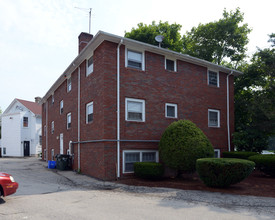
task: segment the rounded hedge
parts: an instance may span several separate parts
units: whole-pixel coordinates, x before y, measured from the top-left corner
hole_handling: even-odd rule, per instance
[[[214,157],[214,150],[210,142],[203,132],[192,122],[188,120],[179,120],[169,125],[163,134],[160,141],[159,145],[160,159],[169,167],[175,169],[179,171],[188,172],[195,172],[196,168],[196,160],[199,158]]]
[[[275,155],[256,155],[248,158],[250,160],[256,163],[256,168],[263,172],[264,173],[273,177],[275,177]]]
[[[223,188],[240,182],[250,175],[253,170],[255,166],[254,162],[247,160],[231,158],[204,158],[202,159],[198,159],[196,163],[196,168],[200,178],[204,183],[206,185],[210,187],[214,187]]]
[[[247,159],[251,156],[258,155],[258,153],[257,152],[241,151],[232,151],[230,152],[223,152],[222,154],[224,158],[232,158]]]
[[[148,179],[159,179],[163,176],[164,170],[163,165],[159,163],[151,162],[137,162],[135,163],[134,164],[134,172],[137,177]]]

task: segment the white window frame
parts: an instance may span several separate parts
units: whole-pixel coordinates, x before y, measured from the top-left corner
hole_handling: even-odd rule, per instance
[[[208,123],[208,127],[220,128],[220,110],[212,109],[208,109]],[[214,112],[218,113],[217,116],[218,117],[217,120],[218,122],[217,126],[210,125],[210,115],[209,117],[210,113],[209,115],[210,112]]]
[[[86,104],[86,124],[92,123],[93,121],[93,120],[89,122],[88,119],[88,110],[89,106],[92,106],[92,114],[94,114],[94,111],[93,102],[89,102],[91,103]]]
[[[93,72],[94,68],[94,59],[93,62],[90,66],[88,64],[90,59],[92,58],[93,60],[93,55],[91,55],[86,61],[86,78],[88,76]]]
[[[23,128],[28,128],[29,126],[29,117],[25,116],[23,116],[23,119],[22,124]],[[27,118],[27,126],[24,126],[24,118]]]
[[[145,122],[145,100],[141,99],[127,98],[125,100],[125,120],[128,121],[141,122]],[[142,104],[142,120],[134,120],[128,119],[128,104],[129,100],[131,102],[138,102]]]
[[[66,122],[67,126],[66,125],[67,129],[67,130],[71,129],[72,125],[72,120],[71,113],[68,113],[67,116],[67,124]],[[68,126],[69,124],[69,120],[68,119],[70,115],[70,127]]]
[[[60,102],[60,113],[61,115],[64,111],[64,101],[62,99]]]
[[[72,88],[72,82],[71,75],[67,80],[67,92],[70,92]]]
[[[125,67],[127,67],[135,69],[145,71],[145,55],[144,51],[140,51],[135,49],[127,48],[125,46]],[[141,53],[142,57],[141,69],[133,67],[129,66],[131,67],[128,66],[128,51],[130,51],[136,53]]]
[[[54,134],[54,121],[52,121],[51,124],[51,134]]]
[[[168,71],[177,72],[177,60],[176,59],[168,58],[170,57],[165,57],[165,69]],[[174,70],[168,70],[167,67],[167,62],[166,64],[167,60],[170,60],[174,62]]]
[[[220,158],[220,149],[214,149],[215,154],[217,151],[217,157],[214,158]]]
[[[156,153],[156,161],[154,161],[158,163],[159,161],[159,154],[158,150],[124,150],[123,153],[123,174],[126,173],[124,174],[129,173],[134,173],[132,172],[128,172],[130,171],[126,172],[125,169],[125,154],[128,153],[139,153],[140,155],[140,161],[138,162],[142,162],[142,153]]]
[[[177,104],[167,103],[165,103],[165,117],[168,118],[178,118],[178,115]],[[167,113],[167,107],[170,106],[175,107],[175,117],[168,116]]]
[[[220,87],[219,82],[219,71],[210,69],[208,69],[207,74],[207,83],[209,86],[218,87],[219,88]],[[210,80],[209,76],[209,72],[215,72],[217,75],[217,85],[215,85],[209,84],[209,80]]]

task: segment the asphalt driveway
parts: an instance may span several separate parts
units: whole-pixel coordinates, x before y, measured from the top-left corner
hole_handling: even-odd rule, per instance
[[[275,198],[231,195],[218,193],[213,193],[197,191],[189,191],[170,189],[128,186],[109,182],[105,182],[70,171],[59,171],[46,168],[46,162],[41,161],[36,158],[0,158],[0,171],[11,173],[19,184],[19,188],[16,194],[0,200],[0,219],[112,219],[274,219],[275,215]]]

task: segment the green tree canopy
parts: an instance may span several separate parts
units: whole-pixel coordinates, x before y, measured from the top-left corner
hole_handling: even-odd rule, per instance
[[[199,24],[198,27],[194,27],[188,32],[183,36],[183,52],[190,55],[218,64],[223,64],[227,62],[235,67],[238,65],[237,64],[245,58],[246,46],[248,43],[248,35],[251,31],[247,24],[243,24],[244,15],[240,11],[238,7],[235,11],[227,12],[224,8],[223,17],[217,21],[212,22],[205,24]]]
[[[137,28],[131,28],[133,29],[129,32],[125,32],[125,37],[129,38],[143,42],[158,46],[159,43],[154,39],[158,35],[163,35],[164,37],[163,41],[161,45],[164,48],[179,52],[182,52],[182,40],[180,32],[180,30],[182,26],[180,24],[176,24],[176,23],[170,25],[168,22],[164,22],[160,21],[158,25],[154,20],[151,24],[147,25],[142,23],[139,23]]]
[[[251,64],[247,64],[243,69],[244,74],[236,79],[235,86],[235,122],[236,132],[234,135],[234,142],[239,150],[245,150],[260,151],[267,148],[268,140],[268,136],[275,134],[275,59],[275,40],[274,42],[275,35],[271,33],[269,40],[272,44],[270,48],[260,49],[254,54],[251,60]]]

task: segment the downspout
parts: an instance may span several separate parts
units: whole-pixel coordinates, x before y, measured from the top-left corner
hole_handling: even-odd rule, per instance
[[[230,120],[229,115],[230,117],[229,106],[230,108],[229,103],[229,76],[233,74],[233,71],[231,71],[231,73],[227,75],[227,129],[228,135],[227,133],[228,137],[228,149],[229,153],[231,151],[230,148],[231,150],[230,137]]]
[[[119,44],[118,43],[117,52],[117,178],[120,178],[120,47],[123,41],[122,38]]]
[[[81,169],[80,162],[80,67],[78,67],[78,139],[77,137],[78,141],[78,171],[82,170]]]

